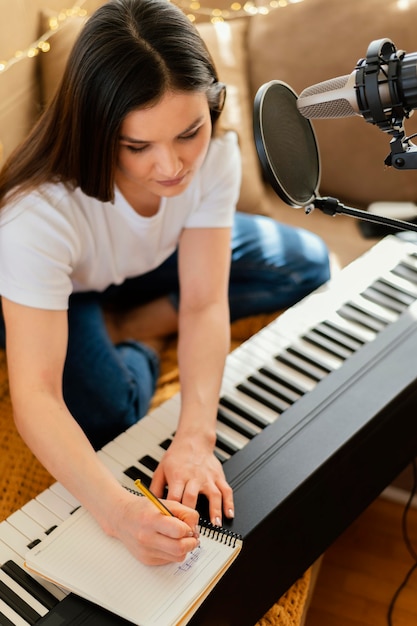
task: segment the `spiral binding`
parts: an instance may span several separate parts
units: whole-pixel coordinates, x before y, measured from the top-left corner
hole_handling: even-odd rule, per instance
[[[204,519],[200,519],[199,525],[201,535],[207,536],[223,543],[232,547],[235,547],[237,542],[242,540],[242,536],[228,529],[214,525],[209,521]]]

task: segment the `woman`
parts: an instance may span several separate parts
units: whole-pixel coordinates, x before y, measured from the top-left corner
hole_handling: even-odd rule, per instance
[[[107,533],[119,538],[137,558],[150,565],[180,560],[198,543],[196,501],[200,492],[208,497],[210,520],[219,525],[223,516],[234,517],[233,493],[213,452],[218,395],[229,342],[229,319],[288,307],[329,278],[327,250],[320,239],[304,231],[286,228],[267,218],[235,214],[240,182],[239,151],[234,133],[215,133],[226,92],[199,35],[180,10],[164,0],[113,0],[97,10],[87,23],[73,49],[59,91],[29,137],[4,166],[0,178],[0,291],[4,316],[11,393],[16,424],[22,436],[47,469],[87,507]],[[158,376],[158,345],[177,330],[182,410],[175,438],[155,471],[151,487],[160,498],[166,486],[168,505],[175,517],[164,516],[150,503],[120,487],[93,452],[146,414]]]

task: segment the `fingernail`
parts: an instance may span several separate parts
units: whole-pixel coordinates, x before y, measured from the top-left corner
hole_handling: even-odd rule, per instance
[[[215,525],[220,526],[221,526],[221,521],[220,517],[216,517],[215,520]]]
[[[228,514],[229,518],[234,518],[234,510],[230,508],[228,511]]]

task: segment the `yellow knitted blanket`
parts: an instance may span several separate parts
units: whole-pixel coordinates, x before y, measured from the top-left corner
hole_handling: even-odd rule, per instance
[[[1,521],[49,486],[54,480],[33,455],[19,436],[14,425],[8,385],[6,358],[5,353],[0,350],[0,521]],[[311,583],[311,570],[308,570],[271,608],[258,622],[255,626],[301,626]],[[165,401],[178,391],[179,387],[176,357],[176,346],[174,340],[164,352],[161,364],[161,374],[152,409]],[[276,316],[258,316],[240,321],[232,325],[232,349],[253,335]]]

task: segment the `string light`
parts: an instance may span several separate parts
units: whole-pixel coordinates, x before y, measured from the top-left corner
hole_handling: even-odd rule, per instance
[[[225,21],[232,19],[257,15],[267,15],[270,11],[304,0],[271,0],[266,4],[262,5],[258,5],[252,0],[248,0],[242,4],[236,1],[232,2],[228,8],[220,8],[201,6],[199,0],[173,0],[186,14],[192,23],[196,21],[196,16],[200,15],[210,19],[213,23]],[[0,74],[5,72],[16,63],[24,59],[36,57],[40,52],[45,53],[49,52],[51,45],[49,40],[57,31],[61,29],[67,20],[73,17],[86,17],[88,13],[82,6],[86,0],[79,0],[77,4],[69,9],[63,9],[49,20],[49,29],[38,40],[34,42],[25,50],[17,50],[9,60],[0,60]]]
[[[64,24],[69,19],[76,16],[83,17],[87,16],[87,11],[81,7],[85,0],[81,2],[69,9],[63,10],[49,20],[49,29],[36,41],[30,44],[29,47],[24,50],[17,50],[9,60],[0,60],[0,74],[5,72],[16,63],[24,59],[36,57],[40,52],[44,53],[49,52],[51,47],[49,40]]]

